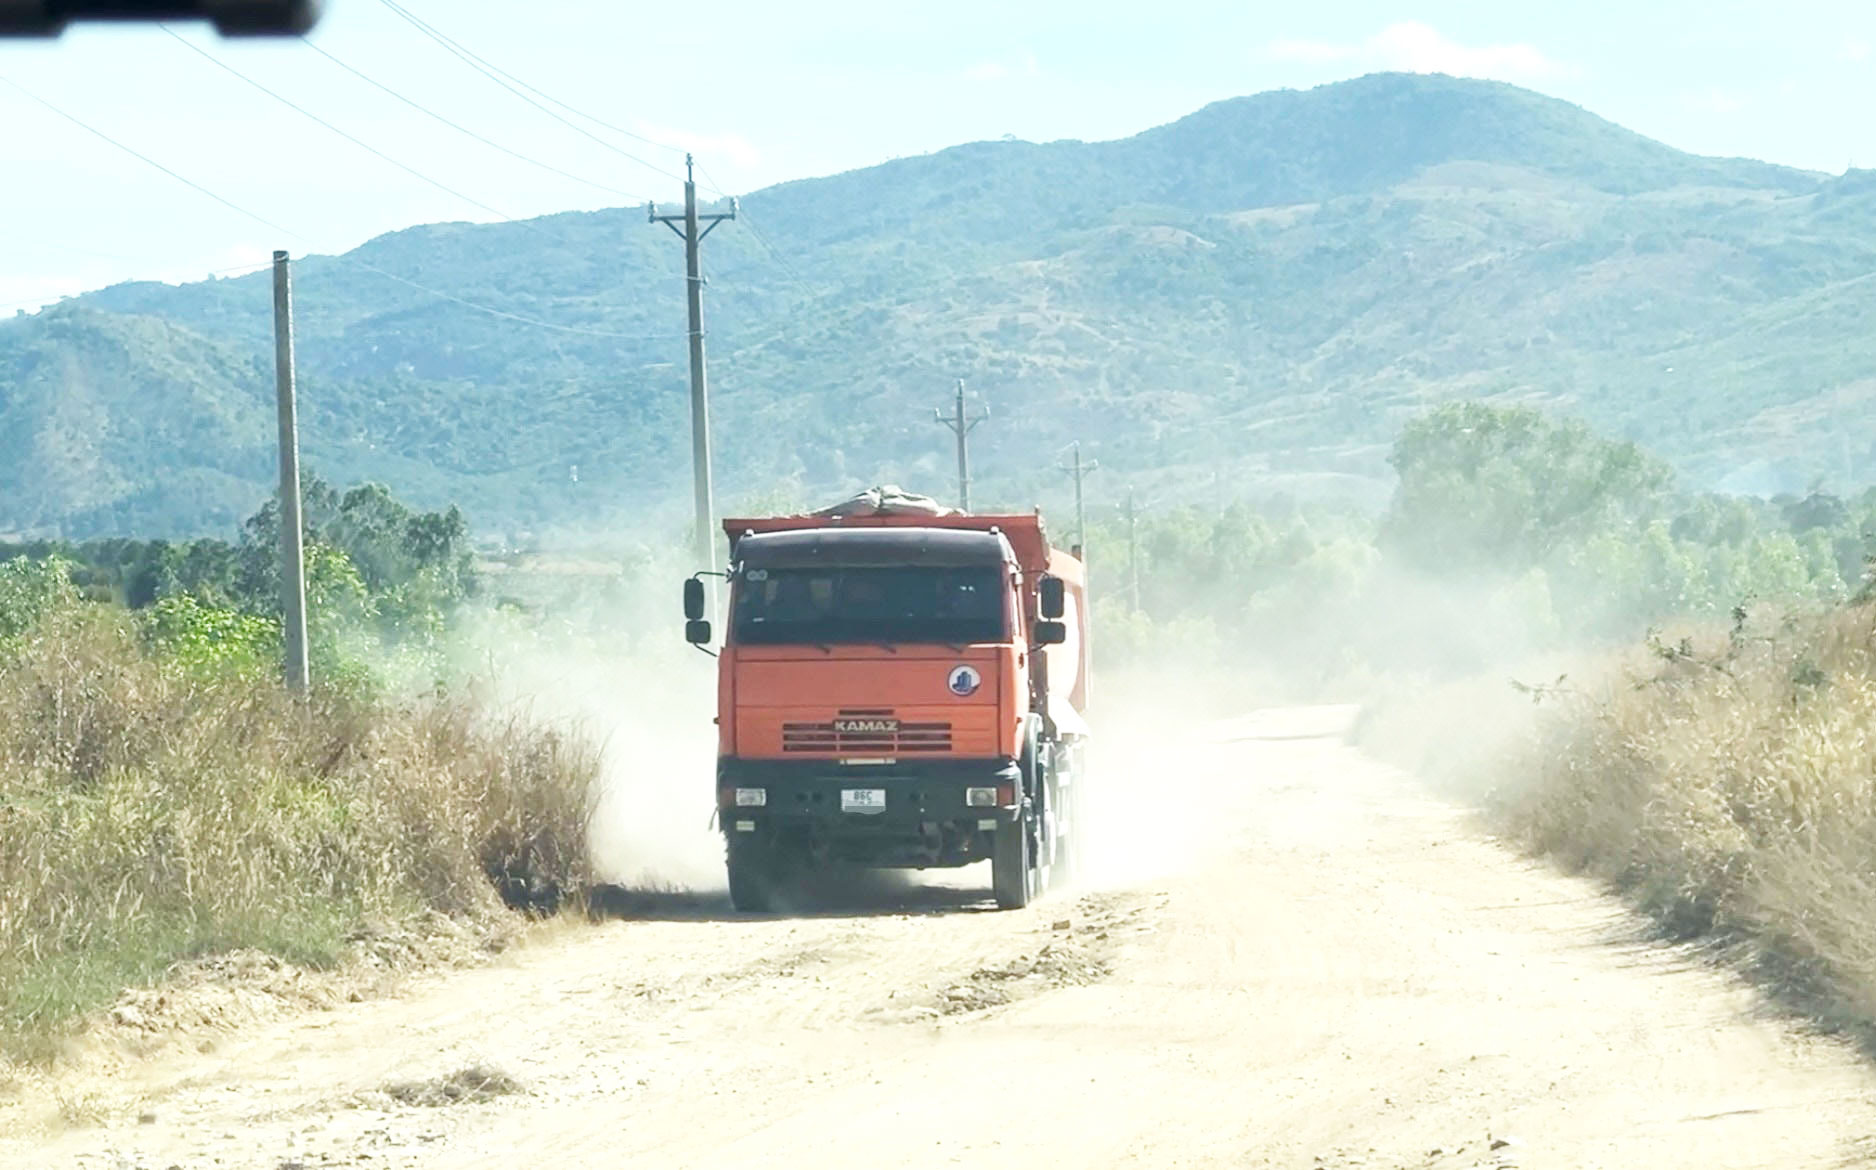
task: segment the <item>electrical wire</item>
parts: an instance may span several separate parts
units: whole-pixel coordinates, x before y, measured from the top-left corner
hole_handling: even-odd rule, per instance
[[[604,128],[629,138],[681,155],[687,152],[682,148],[612,124],[551,95],[475,53],[434,26],[416,17],[406,9],[393,5],[400,15],[459,50],[488,69],[548,102]]]
[[[308,48],[329,60],[334,64],[387,94],[455,130],[509,156],[572,181],[618,196],[630,202],[643,202],[643,197],[572,173],[512,149],[452,120],[407,96],[346,62],[303,36],[300,41]]]
[[[4,84],[60,117],[202,194],[248,218],[287,235],[299,238],[298,234],[234,202],[199,184],[79,119],[8,78],[0,73],[0,84]]]
[[[510,83],[500,71],[402,7],[393,0],[380,0],[384,5],[430,39],[483,75],[550,117],[606,149],[666,177],[683,182],[682,176],[650,162],[596,135],[561,115],[523,91],[522,82]]]
[[[739,206],[737,221],[745,226],[782,269],[787,278],[806,291],[808,286],[790,261],[768,238],[760,229],[756,222]],[[715,181],[706,168],[699,164],[698,168],[715,188]],[[717,188],[720,195],[722,189]]]
[[[252,78],[186,39],[165,23],[160,28],[184,47],[227,72],[371,154],[445,193],[509,222],[520,222],[513,217],[426,174],[362,140]]]
[[[271,261],[264,261],[207,271],[204,275],[210,277],[218,277],[232,274],[256,272],[271,266]],[[59,293],[50,298],[43,297],[26,299],[13,302],[0,303],[0,311],[33,305],[46,306],[58,300],[81,294]],[[117,260],[124,258],[110,257]],[[137,282],[133,280],[125,283]]]
[[[683,177],[654,165],[599,138],[542,106],[519,90],[525,90],[539,98],[603,128],[647,144],[676,153],[685,153],[681,148],[656,140],[606,121],[547,93],[523,79],[495,65],[414,14],[394,0],[380,0],[388,9],[470,66],[569,127],[605,147],[674,180]],[[769,253],[788,279],[805,289],[807,285],[796,268],[754,221],[748,221],[747,227],[763,249]],[[725,191],[704,166],[696,168],[703,175],[710,191],[720,198],[727,198]]]
[[[326,258],[331,262],[352,264],[421,292],[497,318],[508,320],[547,330],[613,340],[640,342],[682,339],[688,335],[683,333],[629,335],[611,331],[564,325],[545,321],[486,306],[422,284],[376,266],[348,254]]]
[[[56,115],[188,187],[245,217],[303,243],[311,243],[306,236],[236,203],[89,124],[15,82],[0,73],[0,82]],[[426,294],[490,316],[552,331],[623,341],[675,340],[686,335],[677,333],[633,335],[548,322],[477,303],[414,281],[349,254],[327,258],[334,263],[351,264]]]

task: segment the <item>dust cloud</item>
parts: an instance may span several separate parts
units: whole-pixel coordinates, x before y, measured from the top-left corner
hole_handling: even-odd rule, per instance
[[[1168,636],[1156,644],[1104,647],[1096,627],[1087,783],[1084,792],[1084,885],[1097,888],[1121,887],[1171,876],[1213,860],[1239,837],[1225,810],[1241,806],[1244,788],[1277,789],[1333,783],[1333,777],[1284,769],[1285,751],[1245,751],[1250,742],[1341,740],[1424,777],[1453,797],[1473,803],[1498,779],[1492,765],[1534,733],[1536,703],[1588,677],[1585,652],[1566,652],[1542,584],[1527,576],[1438,580],[1392,566],[1375,564],[1358,592],[1299,599],[1267,627],[1221,619],[1206,628],[1233,632],[1208,640]],[[1226,581],[1195,585],[1208,611],[1222,615],[1245,603]]]
[[[1246,787],[1311,782],[1278,774],[1249,774],[1245,740],[1354,737],[1394,762],[1428,774],[1460,771],[1449,757],[1496,751],[1530,704],[1509,685],[1512,678],[1555,678],[1534,651],[1555,633],[1530,615],[1529,582],[1435,583],[1381,572],[1363,599],[1386,596],[1392,604],[1349,608],[1347,596],[1300,608],[1264,638],[1173,639],[1142,649],[1108,652],[1095,628],[1090,740],[1080,810],[1084,849],[1078,887],[1109,890],[1168,877],[1219,855],[1234,833],[1222,816]],[[547,606],[520,622],[493,615],[463,631],[479,676],[495,700],[578,729],[602,744],[604,766],[588,840],[596,881],[635,892],[719,894],[725,890],[721,837],[714,823],[715,663],[681,643],[675,602],[661,606],[656,577],[630,587],[616,612],[583,600]],[[910,876],[917,886],[990,880],[975,869],[946,877],[938,870]]]
[[[519,632],[494,620],[465,631],[485,682],[499,705],[514,705],[593,737],[602,747],[602,773],[589,829],[589,851],[596,881],[636,892],[715,892],[725,889],[721,839],[713,822],[716,742],[714,662],[684,645],[674,621],[665,647],[654,634],[636,641],[589,628],[563,615],[555,633]]]

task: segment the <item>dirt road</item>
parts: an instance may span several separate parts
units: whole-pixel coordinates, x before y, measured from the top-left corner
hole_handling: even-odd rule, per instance
[[[488,968],[418,980],[400,996],[281,1021],[83,1088],[88,1124],[46,1124],[44,1103],[18,1099],[0,1113],[0,1162],[13,1167],[746,1167],[1016,1166],[1477,1167],[1813,1167],[1876,1164],[1876,1077],[1850,1053],[1757,1012],[1753,996],[1683,953],[1640,942],[1636,922],[1594,889],[1522,861],[1478,837],[1461,813],[1338,743],[1323,712],[1284,712],[1237,721],[1178,767],[1145,763],[1104,820],[1157,843],[1095,893],[1001,914],[963,885],[871,894],[859,905],[804,918],[735,919],[715,897],[647,898],[643,918],[549,932]],[[1150,816],[1126,796],[1152,785],[1175,795],[1177,816]]]

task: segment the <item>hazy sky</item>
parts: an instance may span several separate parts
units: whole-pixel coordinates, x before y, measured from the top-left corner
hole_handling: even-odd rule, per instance
[[[637,0],[399,0],[407,10],[514,77],[617,127],[698,152],[713,178],[731,193],[1006,134],[1033,140],[1122,137],[1223,98],[1279,87],[1304,87],[1384,69],[1441,71],[1524,83],[1689,151],[1757,157],[1823,171],[1876,163],[1876,9],[1850,0],[1744,3],[1721,0],[1579,0],[1565,5],[1443,0],[1412,5],[1355,0],[1121,3],[1006,0],[648,3]],[[439,190],[258,91],[158,29],[82,28],[53,43],[0,43],[0,76],[295,235],[261,225],[139,162],[0,83],[0,313],[128,278],[185,279],[266,260],[272,248],[333,252],[413,222],[489,220],[672,196],[674,181],[549,118],[453,56],[379,0],[332,0],[313,45],[474,132],[577,178],[524,163],[432,120],[298,42],[220,42],[203,29],[184,28],[188,41],[458,195]],[[669,171],[682,165],[679,154],[581,123],[596,136]]]

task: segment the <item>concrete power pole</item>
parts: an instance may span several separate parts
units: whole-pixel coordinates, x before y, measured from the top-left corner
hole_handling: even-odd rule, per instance
[[[1131,612],[1139,612],[1139,587],[1137,533],[1137,518],[1133,488],[1129,486],[1127,496],[1126,513],[1128,540],[1129,594]]]
[[[281,595],[285,649],[284,678],[289,689],[300,694],[309,688],[300,478],[299,471],[294,349],[289,254],[285,251],[273,252],[279,468],[279,512],[281,555]]]
[[[1085,529],[1085,514],[1083,498],[1083,479],[1085,475],[1099,469],[1099,462],[1091,460],[1085,463],[1081,459],[1078,440],[1072,444],[1072,463],[1059,469],[1072,475],[1074,483],[1076,512],[1076,547],[1085,564],[1087,560],[1087,551]]]
[[[692,157],[686,154],[685,208],[683,214],[658,215],[654,203],[647,203],[648,221],[668,225],[685,243],[689,339],[696,555],[708,571],[717,570],[716,540],[712,530],[714,513],[702,301],[703,280],[699,256],[702,240],[722,221],[736,219],[737,201],[732,199],[728,213],[698,214]],[[704,579],[710,592],[711,612],[715,614],[715,578]]]
[[[973,419],[967,417],[963,379],[958,379],[956,386],[954,413],[948,418],[938,409],[934,408],[934,420],[944,425],[954,433],[956,438],[960,510],[970,512],[968,437],[971,431],[989,418],[989,409],[985,407],[982,414]]]

